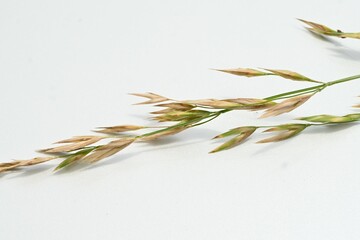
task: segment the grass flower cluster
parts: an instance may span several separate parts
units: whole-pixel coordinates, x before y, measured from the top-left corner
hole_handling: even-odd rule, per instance
[[[131,94],[147,100],[137,104],[148,104],[161,109],[150,113],[159,124],[155,126],[121,125],[96,128],[96,134],[84,136],[77,136],[56,142],[56,146],[38,151],[46,156],[25,160],[18,160],[4,163],[0,163],[0,173],[55,160],[61,160],[55,169],[57,171],[79,162],[94,163],[111,156],[137,142],[152,141],[159,138],[179,133],[183,131],[206,123],[214,120],[220,116],[232,111],[244,110],[249,111],[262,111],[260,118],[266,118],[276,116],[293,111],[305,103],[315,95],[328,88],[343,83],[360,79],[360,74],[328,82],[310,78],[299,73],[287,70],[269,69],[236,68],[236,69],[215,70],[244,77],[279,77],[286,80],[307,82],[313,86],[277,94],[263,98],[200,99],[190,100],[176,100],[153,93],[137,93]],[[214,139],[224,139],[224,143],[214,149],[209,153],[214,153],[232,148],[238,145],[257,131],[274,134],[257,142],[266,143],[282,141],[294,137],[308,128],[319,127],[326,125],[337,125],[360,121],[360,112],[341,116],[337,116],[324,114],[298,118],[296,122],[270,126],[242,126],[231,129],[214,137]],[[318,34],[341,37],[360,38],[359,33],[344,33],[340,31],[335,31],[323,25],[307,21],[300,20],[311,27],[309,30]],[[163,121],[171,124],[163,127]],[[352,107],[360,108],[360,103]],[[140,129],[142,133],[138,133]]]

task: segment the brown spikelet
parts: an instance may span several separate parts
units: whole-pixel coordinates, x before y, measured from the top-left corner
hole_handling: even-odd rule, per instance
[[[302,95],[294,97],[287,99],[282,102],[277,104],[272,107],[268,108],[264,114],[260,116],[260,118],[264,118],[272,116],[276,116],[284,113],[289,112],[295,109],[300,106],[313,96],[313,94],[309,94],[305,95]]]
[[[224,101],[236,103],[240,104],[240,106],[234,109],[258,110],[265,109],[266,109],[275,105],[276,103],[274,102],[262,99],[250,98],[238,98],[234,99],[225,99]]]
[[[300,19],[297,20],[301,21],[309,26],[310,26],[310,28],[306,28],[310,31],[317,34],[324,35],[333,36],[343,38],[349,38],[360,39],[360,32],[344,32],[340,30],[334,30],[324,25],[308,21]]]
[[[62,140],[55,142],[55,144],[68,143],[74,143],[88,141],[94,138],[96,136],[74,136],[74,137],[67,139]]]
[[[170,108],[166,108],[161,110],[150,112],[152,114],[164,114],[169,113],[174,111],[174,109]]]
[[[287,70],[282,70],[268,69],[264,69],[275,74],[276,75],[286,79],[288,79],[296,81],[306,81],[310,82],[321,83],[321,82],[311,79],[305,76],[295,72]]]
[[[248,68],[237,68],[235,69],[222,69],[224,70],[219,69],[215,69],[213,70],[219,71],[236,75],[240,76],[249,77],[255,77],[268,75],[272,75],[272,74],[265,72],[254,69]]]
[[[18,160],[8,163],[1,163],[0,166],[0,172],[3,172],[7,171],[12,170],[19,167],[28,166],[34,165],[42,163],[55,159],[57,157],[38,157],[28,160]]]
[[[190,100],[184,101],[182,102],[199,106],[208,107],[216,109],[220,109],[233,108],[240,107],[241,105],[235,102],[225,101],[226,100],[208,99],[200,99],[198,100]]]
[[[155,120],[161,122],[173,121],[177,121],[190,120],[203,117],[209,114],[209,112],[207,111],[202,110],[198,110],[180,111],[175,110],[168,112],[161,115],[158,115],[152,118]]]
[[[72,143],[70,144],[62,145],[62,146],[39,150],[39,152],[48,153],[56,153],[69,152],[80,149],[97,142],[104,138],[105,137],[97,136],[82,136],[78,137],[74,137],[69,139],[62,140],[56,143]]]
[[[98,148],[88,155],[81,159],[86,162],[93,163],[115,154],[123,149],[128,146],[136,140],[133,138],[129,138],[125,139],[126,138],[123,139],[115,140],[109,143]]]
[[[210,153],[213,153],[221,151],[232,148],[240,144],[241,143],[251,135],[252,135],[257,128],[258,127],[252,127],[248,126],[250,127],[244,127],[233,129],[227,132],[217,136],[214,138],[220,138],[230,136],[236,134],[238,135],[218,147],[211,151]]]
[[[147,93],[133,93],[130,95],[138,96],[150,99],[147,101],[141,102],[136,104],[152,104],[166,101],[171,99],[169,99],[160,95],[153,93],[149,92]]]
[[[275,127],[270,128],[263,132],[273,132],[277,131],[281,132],[279,134],[272,137],[261,140],[256,143],[266,143],[282,141],[290,138],[295,136],[304,130],[304,129],[309,126],[305,124],[288,124],[284,125],[280,125]]]
[[[190,110],[194,108],[196,106],[190,105],[192,104],[188,104],[177,102],[173,102],[169,103],[166,103],[155,105],[159,107],[164,107],[175,110],[184,111]]]
[[[301,19],[297,19],[300,21],[310,26],[312,28],[308,28],[308,30],[314,32],[314,33],[330,35],[338,35],[339,32],[336,31],[324,25],[309,21]]]
[[[139,130],[144,128],[144,126],[130,125],[116,125],[118,126],[103,127],[99,127],[99,130],[95,130],[95,132],[103,133],[107,134],[118,133],[124,132],[131,131]]]

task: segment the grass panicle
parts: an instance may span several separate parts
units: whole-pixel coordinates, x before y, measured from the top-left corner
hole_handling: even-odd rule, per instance
[[[319,81],[294,71],[262,68],[258,69],[252,68],[234,68],[232,69],[214,69],[222,72],[249,78],[258,77],[277,77],[294,81],[300,81],[313,84],[311,86],[262,98],[246,98],[240,97],[221,99],[212,98],[189,100],[179,100],[171,99],[155,93],[132,93],[132,95],[148,99],[137,104],[150,104],[158,110],[151,112],[152,119],[158,123],[152,126],[130,125],[118,125],[97,128],[93,131],[98,135],[77,136],[56,142],[56,146],[38,151],[46,156],[38,157],[27,160],[15,160],[11,162],[0,163],[0,173],[7,172],[55,160],[61,160],[53,171],[58,171],[80,162],[92,164],[114,155],[136,142],[153,141],[160,138],[180,133],[188,129],[202,125],[214,120],[220,116],[232,111],[244,110],[251,111],[262,111],[260,118],[272,117],[293,111],[305,103],[315,95],[332,86],[360,79],[360,74],[328,82]],[[226,141],[209,153],[214,153],[230,149],[244,142],[258,130],[263,129],[262,134],[273,134],[272,136],[262,139],[256,143],[271,143],[286,140],[296,136],[308,128],[337,125],[360,121],[360,113],[354,113],[340,116],[324,114],[297,118],[300,122],[282,124],[271,126],[243,126],[231,129],[214,137],[214,139]],[[299,20],[309,26],[308,30],[317,34],[345,38],[360,38],[360,33],[350,33],[334,30],[324,25],[300,19]],[[171,125],[164,126],[162,122],[169,122]],[[353,108],[360,108],[360,104],[356,104]]]

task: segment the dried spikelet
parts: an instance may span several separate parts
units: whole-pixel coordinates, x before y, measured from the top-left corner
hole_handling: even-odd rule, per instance
[[[94,138],[96,136],[74,136],[74,137],[67,139],[62,140],[55,142],[55,144],[68,143],[74,143],[88,141]]]
[[[276,142],[280,141],[285,140],[294,136],[297,134],[296,131],[285,131],[275,136],[258,141],[257,143],[265,143]]]
[[[133,138],[125,138],[117,140],[111,142],[96,149],[90,154],[81,159],[86,162],[93,163],[105,158],[113,155],[125,148],[135,141],[135,139]]]
[[[181,103],[175,102],[171,102],[173,103],[167,103],[155,105],[159,107],[164,107],[175,110],[184,111],[190,110],[194,108],[196,106],[194,106],[190,104]]]
[[[34,165],[42,163],[55,159],[57,157],[38,157],[28,160],[17,160],[10,163],[1,163],[0,166],[0,172],[4,172],[7,171],[12,170],[19,167],[28,166]]]
[[[339,35],[339,32],[332,29],[324,25],[301,19],[297,19],[300,21],[310,26],[312,28],[308,28],[309,31],[319,34],[332,35]]]
[[[321,83],[321,82],[311,79],[305,76],[295,72],[287,70],[281,70],[267,69],[263,69],[273,73],[274,74],[283,78],[284,78],[296,81],[306,81],[310,82]]]
[[[178,111],[174,110],[167,113],[153,117],[153,119],[158,121],[160,122],[173,121],[177,121],[190,120],[203,117],[208,115],[209,113],[208,111],[200,110],[179,111]]]
[[[287,124],[285,125],[279,125],[279,126],[268,129],[265,131],[263,132],[269,132],[280,131],[280,133],[279,134],[272,137],[261,140],[256,143],[265,143],[276,142],[288,139],[295,136],[304,130],[304,129],[309,126],[305,124]]]
[[[123,132],[139,130],[144,128],[144,126],[130,125],[116,125],[118,126],[103,127],[99,127],[99,130],[95,130],[95,132],[103,133],[108,134],[119,133]]]
[[[306,28],[310,31],[317,34],[324,35],[333,36],[343,38],[349,38],[360,39],[360,34],[359,32],[353,33],[343,32],[340,30],[334,30],[324,25],[308,21],[300,19],[297,19],[310,26],[310,28]]]
[[[224,101],[237,103],[242,105],[234,109],[258,110],[265,109],[266,109],[275,105],[276,105],[276,103],[272,101],[262,99],[250,98],[237,98],[235,99],[225,99]]]
[[[186,103],[204,107],[208,107],[216,109],[227,109],[236,108],[241,106],[242,105],[235,102],[232,102],[223,100],[211,99],[200,99],[198,100],[187,100],[182,102],[185,103]]]
[[[57,147],[40,150],[39,151],[39,152],[48,153],[56,153],[69,152],[80,149],[97,142],[104,138],[105,137],[95,136],[83,136],[79,137],[75,137],[57,142],[58,143],[73,143],[71,144],[64,145]]]
[[[14,162],[4,163],[0,163],[0,173],[3,172],[11,170],[19,166],[17,165],[22,161],[12,161]]]
[[[18,159],[17,161],[2,163],[0,163],[0,168],[13,166],[14,165],[18,164],[20,162]]]
[[[266,111],[260,118],[264,118],[272,116],[276,116],[284,113],[289,112],[295,109],[300,106],[313,96],[313,94],[309,94],[305,95],[302,95],[290,98],[291,99],[287,99],[282,102],[277,104],[272,107],[268,108]]]
[[[225,70],[217,69],[213,69],[219,71],[236,75],[240,76],[251,77],[255,77],[267,75],[272,75],[272,74],[265,72],[254,69],[248,68],[238,68],[234,69],[223,69]]]
[[[257,127],[253,127],[249,126],[248,127],[244,127],[236,128],[224,133],[217,136],[214,138],[221,138],[226,137],[237,134],[238,135],[218,147],[211,151],[210,153],[213,153],[232,148],[238,145],[246,139],[252,134],[253,134]]]
[[[169,113],[174,111],[174,109],[170,108],[166,108],[161,110],[150,112],[152,114],[164,114]]]
[[[150,99],[149,100],[144,102],[136,103],[139,104],[152,104],[162,102],[169,100],[171,100],[167,98],[160,95],[148,92],[149,93],[133,93],[130,95],[138,96],[146,98]]]

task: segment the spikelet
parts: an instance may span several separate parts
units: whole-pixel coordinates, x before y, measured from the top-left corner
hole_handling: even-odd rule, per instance
[[[322,82],[311,79],[305,76],[295,72],[287,70],[280,70],[268,69],[264,69],[274,74],[275,75],[279,76],[283,78],[292,80],[297,81],[304,81],[318,83],[322,83]]]
[[[149,99],[148,101],[144,101],[144,102],[137,103],[137,105],[142,104],[151,104],[163,102],[169,100],[171,100],[167,98],[157,94],[148,92],[149,93],[132,93],[131,95],[147,98]]]
[[[78,136],[73,138],[62,140],[55,143],[70,143],[68,144],[57,147],[50,148],[39,150],[39,152],[52,154],[53,153],[58,153],[69,152],[84,148],[85,147],[97,142],[103,139],[105,137],[97,136]]]
[[[273,75],[270,73],[264,72],[259,70],[248,68],[237,68],[235,69],[222,69],[224,70],[219,69],[215,69],[213,70],[219,71],[236,75],[240,76],[249,77],[255,77],[269,75]]]
[[[25,166],[29,166],[38,164],[43,163],[54,159],[57,157],[38,157],[28,160],[18,160],[8,163],[0,163],[0,173],[3,172],[16,169],[17,168]]]
[[[95,130],[95,132],[103,133],[108,134],[112,134],[124,132],[131,131],[133,131],[145,128],[144,126],[130,125],[119,125],[115,126],[105,127],[101,127],[97,128],[100,130]]]
[[[92,163],[96,162],[105,158],[113,155],[125,148],[135,141],[135,138],[124,138],[116,140],[115,140],[94,150],[93,152],[83,158],[82,157],[82,161]]]
[[[294,97],[287,99],[282,102],[277,104],[272,107],[268,108],[266,111],[260,118],[266,118],[272,116],[276,116],[284,113],[289,112],[295,109],[300,106],[313,96],[313,94],[308,94],[306,95],[302,95]]]
[[[358,121],[360,120],[360,114],[350,114],[342,116],[338,116],[322,114],[323,115],[317,115],[306,117],[298,118],[298,120],[300,120],[317,123],[344,123]]]
[[[232,148],[240,144],[241,143],[250,136],[256,131],[257,127],[249,126],[245,126],[247,127],[241,127],[232,129],[213,138],[215,139],[227,137],[234,135],[237,135],[213,150],[209,153],[213,153],[221,151]]]
[[[322,35],[333,36],[343,38],[349,38],[360,39],[360,34],[359,32],[355,33],[352,33],[344,32],[340,30],[334,30],[324,25],[309,21],[308,21],[301,19],[297,19],[311,27],[306,29],[314,33]]]
[[[270,128],[264,131],[265,132],[274,132],[279,131],[280,133],[272,137],[261,140],[256,143],[266,143],[282,141],[290,138],[295,136],[301,132],[309,126],[306,124],[287,124],[285,125],[278,125],[280,126]]]

